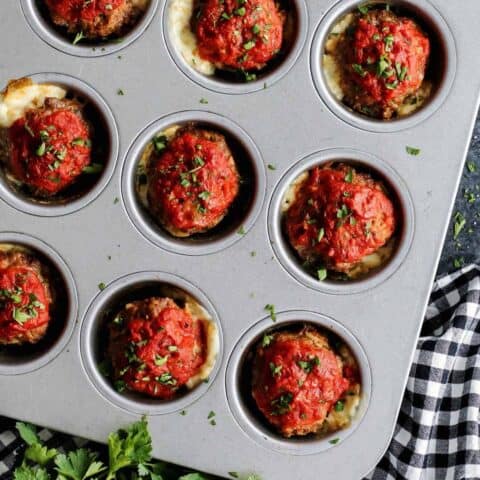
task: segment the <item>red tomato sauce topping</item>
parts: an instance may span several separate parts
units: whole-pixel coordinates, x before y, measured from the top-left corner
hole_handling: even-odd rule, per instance
[[[298,334],[284,333],[273,335],[268,346],[262,346],[257,353],[255,364],[256,378],[252,393],[259,409],[265,415],[269,422],[275,426],[285,435],[312,433],[318,431],[330,411],[350,386],[350,381],[343,375],[341,363],[333,351],[328,348],[328,344],[317,332],[306,335],[302,332]],[[318,340],[310,338],[317,334]]]
[[[207,0],[203,7],[196,25],[196,32],[199,56],[215,64],[221,68],[224,66],[235,69],[248,70],[263,68],[275,55],[281,49],[283,37],[283,25],[285,18],[284,14],[280,12],[273,0],[225,0],[221,2],[217,0]]]
[[[206,336],[202,322],[193,319],[187,311],[179,307],[170,299],[152,299],[131,303],[125,312],[116,317],[111,327],[110,350],[116,374],[116,386],[119,391],[125,386],[129,389],[154,397],[167,399],[171,397],[194,376],[198,373],[206,358]]]
[[[41,195],[46,196],[54,195],[68,186],[82,173],[83,168],[90,163],[90,154],[91,150],[88,125],[79,115],[66,108],[59,108],[52,110],[32,110],[27,112],[26,116],[19,119],[10,127],[9,136],[11,147],[11,169],[14,176],[30,186]]]
[[[224,217],[239,191],[239,176],[231,153],[222,135],[195,129],[186,129],[181,131],[169,142],[167,146],[150,164],[148,194],[150,209],[167,227],[187,233],[202,232],[215,226]]]
[[[125,3],[125,0],[45,0],[52,14],[61,18],[70,25],[82,22],[94,22],[95,19],[100,16],[110,16],[114,11]]]
[[[49,308],[50,304],[50,296],[42,280],[32,268],[16,266],[0,269],[0,337],[3,343],[9,343],[15,339],[21,339],[26,336],[27,332],[48,324],[50,320]]]
[[[385,106],[395,103],[401,103],[406,96],[418,90],[423,82],[430,51],[430,42],[428,38],[412,20],[407,18],[399,18],[390,12],[378,12],[374,11],[364,16],[359,17],[354,30],[351,48],[347,54],[351,79],[378,104]]]
[[[302,258],[311,261],[322,259],[328,267],[340,271],[347,271],[364,257],[375,252],[389,240],[395,231],[396,218],[393,204],[379,184],[375,183],[370,177],[344,165],[339,165],[338,168],[315,168],[309,172],[308,178],[301,186],[293,203],[286,213],[285,224],[286,232],[291,244]]]

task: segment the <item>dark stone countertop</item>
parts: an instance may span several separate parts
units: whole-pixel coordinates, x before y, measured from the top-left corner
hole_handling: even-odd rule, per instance
[[[450,272],[462,265],[480,260],[480,114],[477,119],[466,163],[449,228],[445,242],[439,267],[438,274]],[[457,223],[457,230],[463,222],[458,212],[465,218],[465,224],[455,240],[454,236],[454,228]]]

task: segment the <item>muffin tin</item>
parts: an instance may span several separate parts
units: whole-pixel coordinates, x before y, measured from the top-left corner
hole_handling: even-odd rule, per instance
[[[335,101],[325,89],[318,56],[328,28],[341,12],[365,2],[320,0],[294,2],[300,17],[297,43],[283,65],[265,78],[250,84],[228,84],[196,77],[172,50],[164,20],[170,0],[153,2],[136,29],[121,42],[96,47],[67,44],[41,19],[34,0],[2,3],[0,38],[9,45],[0,68],[0,84],[24,76],[63,84],[86,95],[104,118],[110,145],[107,168],[95,187],[73,204],[47,206],[20,199],[0,180],[1,243],[17,242],[39,251],[60,271],[69,295],[69,311],[60,337],[31,359],[0,357],[0,388],[3,392],[0,413],[101,441],[112,430],[148,412],[156,457],[227,477],[229,472],[255,472],[263,478],[359,479],[371,470],[387,448],[395,423],[463,165],[478,104],[480,65],[476,56],[476,23],[480,13],[480,4],[475,0],[462,1],[462,8],[447,0],[392,1],[420,16],[435,29],[445,56],[438,91],[425,108],[405,119],[382,124],[356,115]],[[279,229],[279,200],[289,180],[311,166],[340,158],[368,166],[385,178],[399,200],[403,223],[397,252],[386,268],[362,281],[350,283],[317,282],[303,276],[286,251]],[[173,403],[141,402],[116,394],[98,373],[95,335],[100,311],[125,288],[139,288],[146,283],[172,284],[201,301],[219,327],[221,348],[211,380]],[[259,424],[241,398],[238,386],[239,369],[247,347],[266,329],[294,322],[309,322],[329,330],[346,341],[354,351],[361,368],[364,394],[356,421],[333,439],[284,440]],[[251,206],[236,226],[202,241],[174,240],[154,227],[136,202],[132,185],[136,159],[150,136],[165,126],[187,120],[215,126],[234,137],[243,148],[256,181],[251,181]],[[278,313],[275,324],[263,307],[272,303]],[[419,156],[407,155],[407,145],[422,149]],[[207,418],[214,410],[216,426]]]

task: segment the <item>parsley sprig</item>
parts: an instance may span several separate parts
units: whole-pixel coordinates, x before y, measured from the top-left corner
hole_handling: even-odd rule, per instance
[[[35,427],[27,423],[17,422],[16,426],[21,437],[27,445],[21,464],[15,469],[13,476],[14,480],[114,480],[118,479],[145,480],[207,480],[211,477],[195,472],[185,473],[185,471],[162,462],[152,460],[152,442],[145,417],[140,420],[116,431],[111,433],[108,438],[108,457],[104,459],[100,457],[99,453],[86,448],[81,448],[63,453],[44,445],[38,435]],[[243,480],[261,480],[256,474],[241,475],[236,472],[228,472],[231,477]],[[215,414],[211,412],[208,418],[212,418]]]

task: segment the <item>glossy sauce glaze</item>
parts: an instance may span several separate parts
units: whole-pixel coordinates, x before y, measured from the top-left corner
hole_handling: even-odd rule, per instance
[[[108,354],[114,370],[113,374],[117,390],[121,391],[126,388],[153,397],[165,399],[173,398],[179,390],[188,385],[191,379],[199,374],[208,356],[208,346],[207,331],[203,322],[190,313],[188,309],[179,307],[171,298],[152,297],[147,299],[129,303],[115,317],[109,326]]]
[[[353,108],[368,116],[386,119],[410,113],[420,106],[430,94],[431,86],[425,79],[431,51],[430,40],[414,20],[397,14],[386,8],[376,8],[350,14],[334,28],[327,43],[328,63],[323,65],[331,84],[335,71],[339,77],[336,81],[339,85],[335,86],[334,90],[340,89],[344,101]]]
[[[369,175],[357,172],[355,169],[344,164],[339,164],[331,167],[317,167],[308,172],[305,178],[294,187],[294,197],[285,214],[284,225],[289,242],[303,260],[314,263],[318,263],[334,271],[348,273],[355,265],[387,243],[395,232],[397,221],[394,205],[381,184],[373,180]]]
[[[150,211],[169,232],[176,236],[186,236],[206,231],[216,226],[224,217],[239,192],[240,178],[232,155],[223,135],[205,130],[191,127],[185,127],[177,130],[172,139],[160,135],[153,139],[154,149],[147,165],[148,203]]]
[[[10,150],[9,166],[12,174],[19,181],[28,185],[36,195],[49,197],[61,191],[75,181],[78,176],[82,174],[83,169],[90,164],[91,141],[89,127],[81,113],[80,105],[74,101],[53,99],[47,98],[43,107],[27,111],[23,117],[15,121],[9,130],[8,135]]]
[[[121,34],[125,32],[125,28],[131,26],[139,17],[146,7],[147,2],[144,0],[45,0],[52,21],[57,25],[64,28],[70,33],[77,33],[76,43],[84,38],[96,39]]]
[[[44,276],[40,262],[28,253],[24,251],[12,248],[8,250],[0,250],[0,344],[8,345],[38,342],[45,335],[50,319],[50,307],[52,300],[49,284]]]
[[[280,332],[264,336],[261,343],[256,349],[253,364],[253,377],[252,394],[258,408],[268,422],[276,428],[285,437],[318,433],[325,429],[325,422],[332,409],[345,409],[342,400],[348,391],[359,383],[358,372],[355,364],[345,365],[339,355],[332,349],[326,336],[311,327],[307,327],[299,332]]]
[[[196,21],[196,34],[198,45],[198,50],[200,57],[213,63],[219,68],[229,68],[247,71],[261,69],[281,50],[283,38],[283,26],[285,19],[285,14],[279,10],[273,0],[256,0],[252,1],[228,0],[221,2],[217,0],[207,0],[199,11],[199,17]]]

